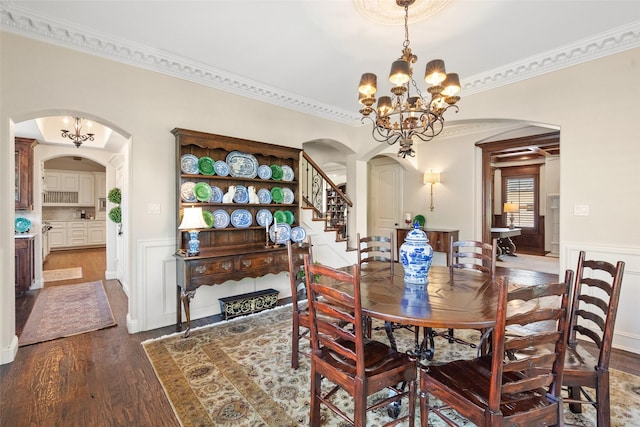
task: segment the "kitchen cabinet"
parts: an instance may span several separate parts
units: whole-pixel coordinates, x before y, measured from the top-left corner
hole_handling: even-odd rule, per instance
[[[43,206],[96,206],[94,182],[94,174],[90,172],[82,172],[51,170],[47,169],[45,172],[45,190],[43,198]]]
[[[16,295],[19,295],[30,289],[35,279],[35,270],[34,266],[35,254],[35,246],[34,242],[35,234],[23,237],[15,237],[15,289]]]
[[[106,225],[105,221],[89,221],[87,225],[87,245],[97,245],[106,244]]]
[[[66,222],[62,221],[49,221],[49,223],[52,227],[48,234],[49,240],[49,245],[50,249],[62,248],[67,246],[67,229]]]
[[[77,246],[84,246],[88,244],[87,231],[87,220],[83,221],[75,221],[67,223],[67,242],[66,246],[70,247]]]
[[[38,142],[34,139],[23,138],[15,137],[15,210],[33,210],[33,149]]]

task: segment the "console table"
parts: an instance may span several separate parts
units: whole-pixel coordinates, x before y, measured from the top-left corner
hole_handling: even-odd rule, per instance
[[[430,244],[434,252],[442,252],[446,253],[448,266],[450,262],[449,255],[449,243],[452,237],[454,242],[455,241],[459,240],[459,230],[455,229],[437,228],[427,228],[422,230],[425,231]],[[407,233],[414,228],[396,228],[396,241],[398,253],[399,255],[400,247],[404,243]],[[399,260],[399,257],[395,258]]]
[[[503,255],[515,256],[516,247],[515,243],[511,239],[511,237],[521,235],[521,229],[517,228],[509,229],[511,228],[491,228],[491,233],[492,239],[496,237],[499,252],[498,255],[498,259],[501,260]]]

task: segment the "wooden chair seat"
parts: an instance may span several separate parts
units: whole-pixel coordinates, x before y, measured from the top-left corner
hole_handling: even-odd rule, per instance
[[[478,411],[483,411],[489,404],[492,374],[491,368],[492,356],[485,356],[472,360],[459,360],[441,365],[432,365],[424,370],[435,380],[437,384],[446,384],[447,393],[454,399],[458,399],[476,407]],[[547,397],[547,389],[541,388],[539,392],[527,393],[502,393],[500,401],[500,412],[506,417],[511,417],[522,412],[528,412],[537,408],[542,410],[554,402]],[[504,372],[501,383],[506,384],[520,380],[524,377],[514,372]],[[464,415],[464,410],[457,411]]]

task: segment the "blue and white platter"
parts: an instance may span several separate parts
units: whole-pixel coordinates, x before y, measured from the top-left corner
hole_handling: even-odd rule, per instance
[[[237,209],[232,212],[231,217],[231,223],[234,227],[239,228],[244,228],[249,227],[252,223],[253,219],[251,214],[248,210],[242,209]]]
[[[248,191],[246,187],[242,185],[236,185],[235,189],[236,188],[233,200],[236,203],[247,203],[249,202],[249,198]]]
[[[283,175],[282,180],[285,181],[293,181],[295,177],[293,169],[291,167],[287,165],[283,165],[282,167]]]
[[[226,162],[222,160],[219,160],[214,163],[214,169],[216,174],[220,176],[228,176],[230,172],[229,168]]]
[[[265,188],[263,188],[258,190],[257,194],[259,199],[260,204],[267,204],[271,203],[272,199],[272,198],[271,194],[269,190]]]
[[[306,231],[303,227],[299,226],[298,226],[291,228],[291,240],[296,243],[298,243],[304,241],[306,237]]]
[[[226,162],[229,168],[229,172],[232,177],[245,178],[256,178],[258,171],[258,161],[253,155],[236,151],[231,151],[226,158]]]
[[[273,216],[271,212],[267,209],[260,209],[256,214],[256,221],[260,226],[265,227],[273,222]]]
[[[286,204],[293,204],[294,202],[294,193],[290,188],[284,187],[283,188],[283,196],[284,194],[283,203]]]
[[[271,241],[278,244],[285,244],[291,237],[291,228],[289,224],[285,223],[277,223],[277,242],[275,239],[275,232],[276,226],[275,224],[270,227],[270,233],[269,231]]]
[[[221,228],[225,228],[229,225],[230,219],[229,214],[224,210],[220,209],[213,211],[214,223],[214,228],[221,229]]]
[[[185,154],[181,156],[181,171],[186,174],[199,174],[198,161],[198,157],[192,154]]]
[[[270,167],[267,165],[260,165],[258,169],[258,175],[261,179],[266,180],[270,179],[272,175],[272,171]]]
[[[194,189],[196,183],[192,182],[186,182],[181,185],[181,197],[184,202],[188,202],[193,203],[197,201],[196,194],[195,196]]]
[[[211,186],[212,193],[211,197],[209,201],[211,203],[222,203],[222,201],[224,194],[220,188],[216,186]]]

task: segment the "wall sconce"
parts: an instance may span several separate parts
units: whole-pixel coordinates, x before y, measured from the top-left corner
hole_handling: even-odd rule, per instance
[[[181,230],[188,230],[190,237],[189,243],[188,241],[189,248],[187,252],[187,256],[194,256],[199,254],[199,241],[198,239],[199,229],[204,229],[209,227],[204,220],[202,209],[201,207],[193,207],[189,208],[185,208],[183,218],[178,228]]]
[[[506,213],[510,214],[509,218],[510,220],[509,228],[514,230],[514,213],[519,212],[519,205],[515,203],[505,202],[503,206],[503,212]]]
[[[430,210],[432,211],[434,210],[433,199],[433,185],[437,183],[440,183],[440,173],[436,172],[432,172],[428,173],[425,173],[423,178],[423,182],[426,186],[426,184],[430,184],[431,188],[430,189]]]

